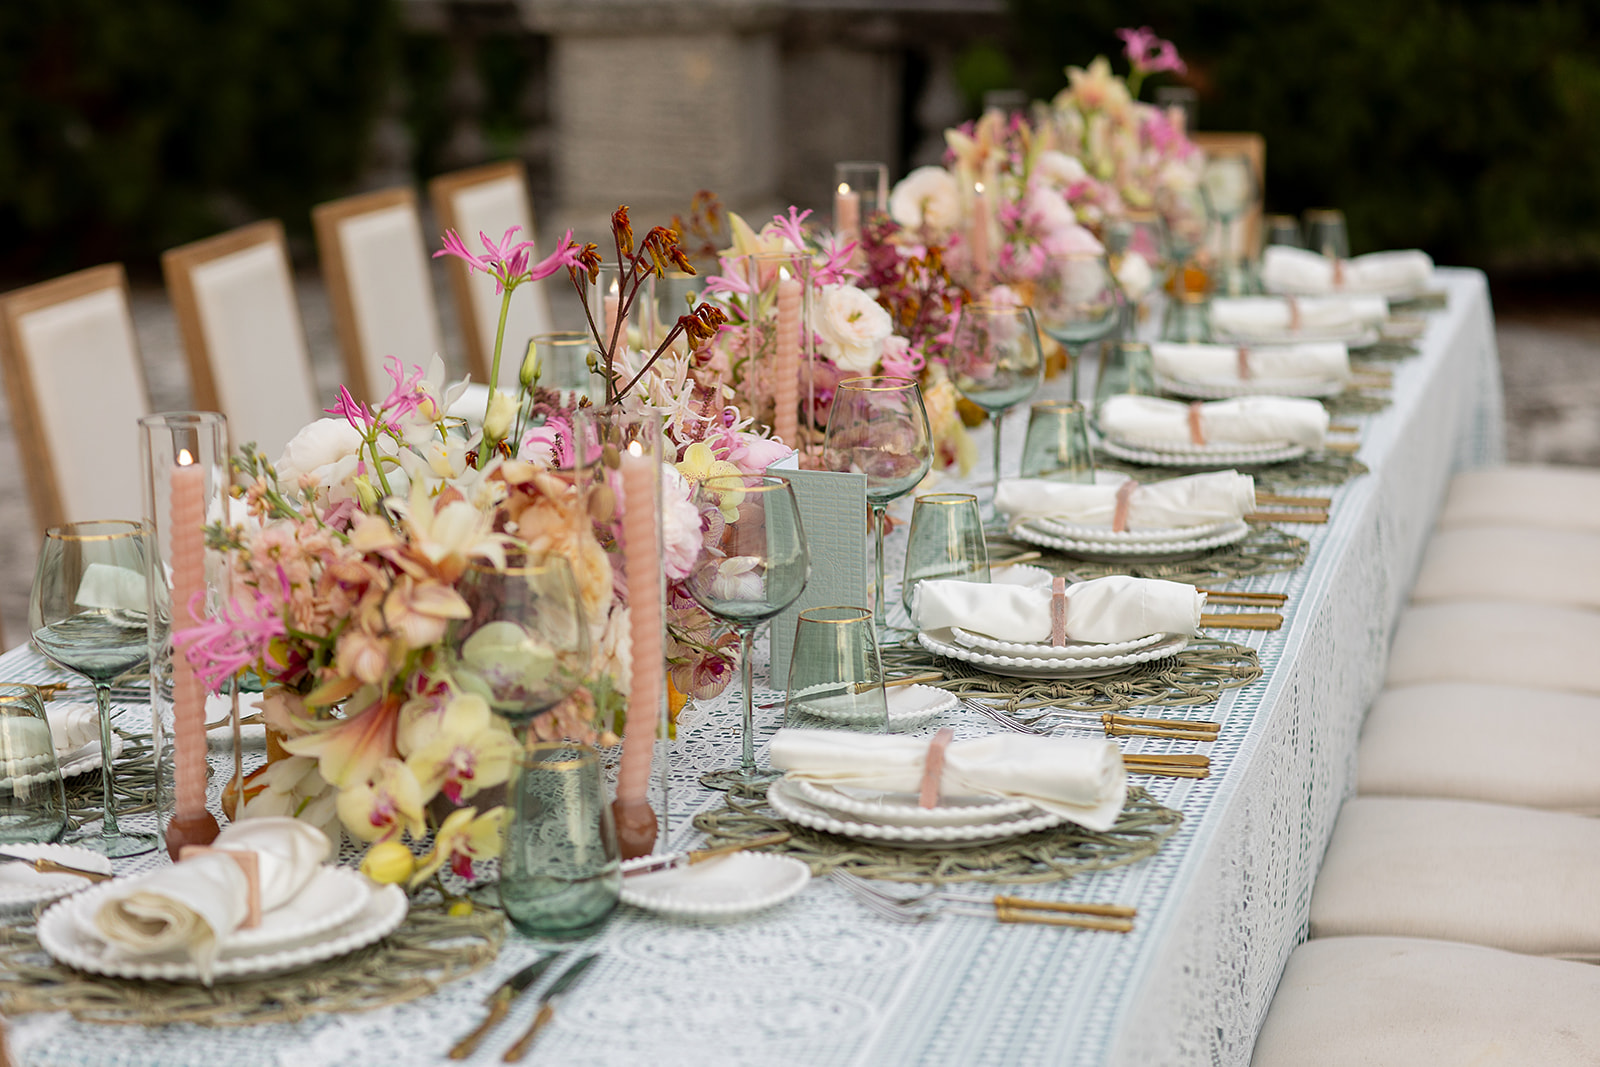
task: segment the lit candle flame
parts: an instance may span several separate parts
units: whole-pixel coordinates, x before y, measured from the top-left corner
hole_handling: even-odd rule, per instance
[[[176,458],[177,465],[182,466],[188,466],[195,464],[195,459],[187,449],[180,449]]]
[[[851,188],[849,184],[845,182],[841,182],[838,186],[837,190],[839,195],[847,195],[851,192]]]
[[[982,195],[985,191],[985,185],[981,182],[977,182],[974,187],[975,191],[978,195]]]
[[[627,450],[631,456],[640,457],[644,454],[641,442],[635,441],[628,443]]]

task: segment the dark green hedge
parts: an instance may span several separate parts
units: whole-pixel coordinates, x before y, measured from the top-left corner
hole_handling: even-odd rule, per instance
[[[23,280],[115,257],[145,261],[163,249],[249,218],[272,215],[303,231],[310,204],[344,192],[360,168],[372,121],[392,83],[396,28],[390,0],[21,0],[0,4],[0,273]]]
[[[1038,96],[1064,85],[1061,67],[1107,53],[1125,71],[1115,27],[1148,25],[1177,44],[1191,67],[1185,81],[1201,93],[1201,128],[1260,131],[1268,140],[1268,206],[1288,212],[1325,204],[1346,209],[1356,250],[1419,245],[1445,259],[1495,265],[1600,263],[1600,4],[1586,0],[1444,2],[1425,0],[1011,0],[1024,76]]]

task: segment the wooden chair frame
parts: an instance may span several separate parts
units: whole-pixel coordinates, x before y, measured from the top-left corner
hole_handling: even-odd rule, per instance
[[[316,205],[311,213],[324,282],[328,291],[334,324],[344,364],[346,383],[362,402],[375,403],[381,399],[380,383],[369,381],[347,268],[338,228],[348,219],[404,206],[417,211],[418,200],[415,190],[407,185],[357,195]]]
[[[190,373],[194,406],[200,410],[222,410],[210,348],[202,325],[191,272],[208,262],[264,244],[276,243],[288,258],[282,223],[276,219],[268,219],[168,250],[162,254],[161,262],[168,295],[176,316]]]
[[[20,323],[26,315],[108,289],[119,289],[125,306],[131,307],[125,270],[120,262],[90,268],[11,292],[0,298],[0,318],[5,326],[0,332],[0,360],[10,401],[15,436],[29,475],[25,480],[39,533],[67,521],[49,440],[46,436],[28,357],[24,351]],[[142,386],[145,379],[135,337],[135,370]]]
[[[525,197],[527,189],[526,169],[523,163],[514,160],[479,166],[438,176],[429,182],[429,195],[441,230],[460,229],[454,210],[454,195],[461,189],[514,176],[522,181]],[[453,296],[463,337],[467,365],[473,380],[487,382],[490,368],[493,339],[480,336],[470,290],[470,272],[466,263],[455,257],[446,257]],[[478,234],[459,234],[470,248],[475,248]],[[532,239],[534,234],[521,235],[526,239]],[[533,220],[531,204],[528,217]],[[500,235],[489,235],[496,240]]]

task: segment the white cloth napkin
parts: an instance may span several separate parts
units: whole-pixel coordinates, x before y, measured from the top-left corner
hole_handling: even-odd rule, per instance
[[[1316,252],[1284,246],[1273,245],[1266,248],[1262,257],[1261,276],[1263,287],[1270,293],[1317,295],[1339,292],[1343,293],[1388,295],[1413,293],[1425,289],[1432,279],[1433,262],[1427,254],[1419,250],[1379,252],[1344,260],[1336,273],[1333,261]]]
[[[1337,342],[1306,342],[1286,345],[1246,346],[1244,357],[1252,379],[1276,380],[1301,379],[1346,382],[1350,376],[1348,350],[1345,344]],[[1236,384],[1245,380],[1240,373],[1240,348],[1235,345],[1156,343],[1151,348],[1155,370],[1168,378],[1182,381]]]
[[[142,614],[148,611],[146,577],[142,572],[114,565],[92,563],[85,569],[75,597],[77,605],[82,607],[129,611]]]
[[[127,880],[106,897],[94,917],[95,929],[112,952],[124,958],[160,957],[176,952],[186,953],[199,969],[204,983],[210,985],[217,956],[226,939],[248,918],[248,880],[238,864],[226,856],[207,854]],[[309,882],[332,849],[327,835],[310,824],[286,817],[251,818],[228,826],[211,845],[222,850],[256,852],[258,860],[260,904],[263,914],[292,900]]]
[[[96,705],[79,702],[53,702],[46,706],[46,714],[52,739],[52,744],[59,757],[91,743],[98,743],[99,737],[98,709]]]
[[[1139,485],[1130,495],[1126,527],[1131,530],[1161,530],[1236,520],[1256,510],[1253,477],[1230,470],[1204,473]],[[1013,522],[1039,518],[1050,518],[1079,525],[1112,528],[1119,487],[1056,482],[1039,479],[1002,480],[995,498],[996,508]]]
[[[1293,442],[1314,451],[1322,449],[1329,421],[1326,409],[1313,399],[1266,396],[1250,396],[1201,404],[1200,422],[1206,441],[1212,444],[1253,444],[1280,441]],[[1133,444],[1191,445],[1189,404],[1145,396],[1124,394],[1111,397],[1102,403],[1098,417],[1100,429],[1106,436]]]
[[[1289,300],[1280,296],[1257,296],[1213,299],[1210,307],[1212,329],[1220,334],[1243,338],[1274,337],[1295,333],[1315,334],[1340,333],[1380,324],[1388,317],[1388,302],[1382,295],[1343,295],[1296,298],[1292,310]]]
[[[1126,798],[1125,772],[1119,747],[1109,740],[1000,734],[953,742],[947,747],[941,782],[942,796],[1019,797],[1095,831],[1113,826]],[[775,735],[770,750],[771,764],[791,777],[822,783],[893,792],[919,791],[929,742],[927,738],[835,731],[783,728]]]
[[[1068,585],[1067,590],[1066,634],[1073,641],[1100,643],[1124,641],[1156,633],[1194,635],[1198,630],[1205,596],[1189,584],[1116,575]],[[950,580],[923,580],[913,594],[912,617],[921,630],[935,630],[955,626],[1004,641],[1045,643],[1051,636],[1051,589],[1044,587],[1018,587]]]

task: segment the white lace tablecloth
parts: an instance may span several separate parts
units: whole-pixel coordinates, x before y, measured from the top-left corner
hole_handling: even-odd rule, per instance
[[[1288,954],[1304,934],[1312,883],[1341,801],[1350,789],[1358,729],[1365,709],[1380,687],[1389,637],[1452,471],[1501,459],[1502,419],[1499,374],[1486,283],[1476,271],[1441,270],[1450,308],[1431,316],[1420,356],[1395,365],[1393,406],[1361,423],[1361,458],[1373,471],[1335,490],[1331,523],[1293,529],[1313,542],[1309,563],[1296,572],[1253,579],[1244,588],[1287,592],[1286,624],[1280,632],[1227,632],[1258,649],[1266,677],[1227,695],[1208,715],[1222,723],[1208,780],[1141,779],[1159,799],[1185,813],[1184,826],[1156,857],[1133,866],[1027,892],[1137,905],[1137,930],[1127,935],[1003,925],[964,916],[910,927],[877,919],[825,881],[767,914],[728,923],[670,923],[624,908],[586,947],[605,956],[564,1003],[532,1055],[540,1062],[574,1065],[801,1065],[1244,1064]],[[13,1057],[18,1064],[95,1064],[223,1067],[230,1064],[433,1063],[482,1015],[484,994],[542,947],[515,936],[491,970],[414,1004],[358,1015],[312,1017],[298,1024],[242,1029],[92,1027],[52,1014],[10,1020]],[[736,689],[688,714],[672,757],[672,846],[692,844],[687,817],[721,802],[694,782],[700,771],[737,760]],[[470,1062],[492,1064],[535,1010],[524,1000]],[[18,649],[0,660],[0,678],[37,665],[31,653]],[[1025,415],[1007,420],[1008,454],[1018,454]],[[1194,750],[1188,743],[1134,740],[1127,746]],[[978,720],[951,718],[962,735],[988,732]]]

